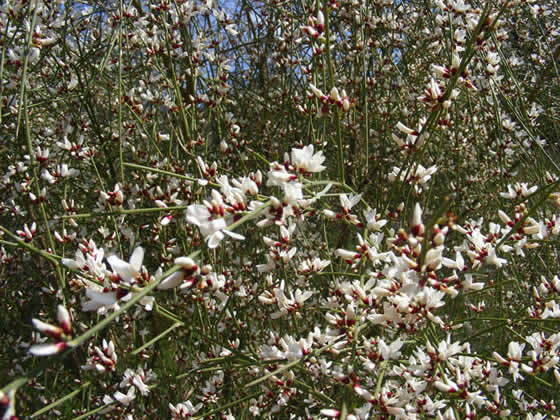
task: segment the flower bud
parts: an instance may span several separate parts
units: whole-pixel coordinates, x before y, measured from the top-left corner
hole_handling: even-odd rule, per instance
[[[330,92],[330,97],[333,101],[337,102],[341,101],[341,98],[337,88],[335,87],[333,87]]]
[[[325,22],[324,15],[320,9],[317,14],[317,29],[321,34],[324,30],[324,24]]]
[[[58,339],[62,336],[64,330],[58,326],[52,325],[39,320],[34,318],[32,319],[32,323],[35,329],[46,335],[53,338]]]
[[[66,344],[63,340],[54,344],[50,344],[36,345],[32,346],[29,350],[29,354],[30,353],[35,356],[47,356],[57,354],[61,352],[66,346]]]
[[[70,334],[71,332],[71,319],[70,315],[68,311],[64,306],[60,305],[58,305],[57,310],[57,319],[59,324],[62,328],[65,334]]]

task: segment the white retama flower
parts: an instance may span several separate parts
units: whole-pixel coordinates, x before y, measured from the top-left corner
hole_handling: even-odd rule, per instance
[[[212,215],[204,205],[194,204],[187,207],[186,221],[199,227],[201,233],[207,240],[208,247],[212,249],[217,247],[226,234],[234,239],[243,240],[244,238],[242,235],[232,232],[227,229],[227,223],[225,218],[212,218]]]
[[[424,185],[430,180],[432,175],[437,171],[437,166],[434,165],[428,168],[426,168],[420,164],[416,165],[413,170],[414,171],[409,171],[405,168],[393,167],[392,171],[388,175],[389,181],[394,182],[397,178],[401,181],[413,185],[417,193],[421,193]]]
[[[135,399],[135,389],[134,387],[130,387],[127,393],[128,394],[125,394],[119,391],[116,391],[113,395],[114,399],[123,405],[127,406],[128,405]],[[109,402],[107,401],[103,400],[105,401],[103,402]]]
[[[202,408],[203,404],[201,403],[194,405],[188,400],[182,403],[178,403],[177,405],[169,404],[169,408],[171,411],[173,419],[188,418],[192,416],[198,412]]]
[[[85,289],[86,297],[89,300],[82,301],[82,310],[86,312],[93,311],[97,311],[98,314],[102,314],[109,308],[113,306],[117,303],[117,291],[106,291],[101,287],[89,281]]]
[[[112,255],[107,258],[108,262],[119,277],[123,281],[128,285],[132,285],[141,274],[142,264],[144,256],[144,249],[138,246],[133,252],[130,258],[130,262],[126,262],[122,260],[115,255]]]
[[[309,145],[299,149],[293,148],[291,152],[291,163],[296,169],[300,171],[305,172],[315,173],[323,171],[326,167],[322,165],[326,158],[321,151],[314,153],[314,145]]]
[[[82,271],[98,279],[103,279],[107,271],[105,263],[103,262],[104,258],[104,248],[98,248],[93,240],[90,240],[86,245],[82,245],[75,251],[75,259],[64,258],[60,261],[70,269],[74,271]]]
[[[174,264],[179,265],[181,269],[173,273],[161,281],[157,288],[160,290],[165,290],[174,288],[180,285],[186,280],[186,287],[190,287],[194,282],[194,278],[200,271],[196,263],[189,257],[182,256],[184,257],[179,257],[174,260]]]

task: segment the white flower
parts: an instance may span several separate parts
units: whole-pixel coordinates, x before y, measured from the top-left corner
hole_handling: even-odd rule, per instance
[[[538,187],[536,186],[528,187],[527,183],[517,183],[514,185],[507,185],[508,192],[500,192],[501,196],[507,199],[516,199],[519,197],[525,198],[537,191]]]
[[[522,357],[522,353],[525,346],[525,344],[520,344],[517,342],[510,342],[508,346],[508,357],[512,360],[516,361],[520,361]]]
[[[142,267],[142,263],[144,255],[144,249],[138,246],[134,251],[130,258],[130,262],[126,262],[114,255],[109,256],[107,259],[112,268],[118,275],[122,281],[129,285],[133,284],[140,275]]]
[[[508,263],[507,259],[499,258],[496,253],[495,248],[491,247],[488,250],[488,255],[485,260],[486,263],[495,265],[495,266],[499,268]]]
[[[299,149],[293,148],[291,152],[291,164],[298,170],[302,172],[309,172],[314,173],[323,171],[326,167],[322,165],[326,158],[321,151],[314,154],[314,145],[309,145]]]
[[[298,273],[302,274],[311,273],[316,273],[320,272],[327,267],[331,263],[330,260],[323,260],[317,257],[312,258],[314,259],[307,259],[303,261],[299,264],[297,269]]]
[[[130,369],[126,369],[124,375],[123,379],[119,385],[121,388],[132,385],[136,388],[138,388],[142,396],[148,395],[150,391],[145,383],[152,379],[155,379],[155,374],[150,371],[149,369],[146,373],[143,368],[138,368],[137,372]],[[130,394],[130,389],[128,393]]]
[[[174,264],[181,266],[181,269],[172,274],[161,281],[157,288],[163,290],[174,288],[180,285],[187,278],[187,286],[190,287],[194,282],[194,277],[199,273],[199,269],[196,263],[191,258],[187,257],[179,257],[174,260]]]
[[[346,194],[342,194],[339,196],[340,204],[341,206],[344,211],[349,212],[356,204],[360,202],[362,195],[363,194],[356,194],[358,195],[350,194],[348,197]]]
[[[203,403],[199,403],[195,407],[189,400],[182,403],[179,403],[175,406],[170,403],[169,407],[171,411],[173,419],[188,418],[192,416],[202,408]]]
[[[107,270],[106,266],[103,262],[104,256],[104,250],[97,247],[94,241],[90,240],[86,246],[83,246],[83,249],[77,249],[75,255],[75,260],[64,258],[61,260],[62,264],[75,271],[84,271],[97,278],[104,278]]]
[[[121,392],[117,390],[113,395],[114,399],[120,403],[126,406],[130,404],[135,398],[135,389],[134,387],[130,387],[126,395]]]
[[[432,166],[428,168],[423,167],[422,165],[418,164],[413,171],[409,171],[405,168],[393,167],[392,171],[388,175],[389,181],[394,182],[398,178],[403,182],[413,185],[417,193],[422,192],[422,186],[426,184],[431,178],[431,175],[437,171],[437,166]]]
[[[284,192],[283,203],[290,205],[296,205],[299,201],[303,199],[303,190],[302,192],[303,185],[298,182],[291,182],[289,183],[284,183],[283,188]]]
[[[456,257],[455,260],[453,260],[449,258],[443,257],[442,260],[442,264],[446,267],[463,271],[465,266],[464,264],[464,260],[460,252],[457,249],[456,253]]]
[[[187,207],[186,218],[187,222],[198,226],[202,235],[206,238],[208,247],[212,249],[217,247],[226,234],[234,239],[242,240],[245,239],[242,235],[227,230],[227,223],[225,218],[214,218],[206,206],[198,204],[193,204]]]
[[[395,360],[400,358],[401,354],[400,350],[404,343],[399,337],[394,342],[388,345],[381,339],[378,344],[380,353],[383,359],[384,360],[388,360],[392,359]]]
[[[313,337],[311,333],[307,339],[302,338],[297,342],[292,336],[286,336],[280,339],[279,342],[284,351],[282,356],[289,361],[297,360],[302,358],[310,352],[311,347],[313,343]]]
[[[99,313],[103,313],[109,307],[116,304],[117,300],[117,291],[105,291],[98,286],[91,283],[91,287],[86,287],[86,297],[90,299],[87,301],[82,301],[82,310],[87,312],[90,311],[96,311]]]
[[[280,186],[285,184],[297,178],[295,174],[288,172],[286,168],[278,163],[272,164],[268,174],[267,181],[267,186]]]
[[[377,214],[377,209],[372,209],[374,210],[370,210],[364,211],[364,217],[365,215],[368,230],[376,231],[381,230],[382,227],[386,225],[388,221],[384,219],[379,220],[380,215]]]
[[[258,194],[259,190],[258,184],[255,181],[248,177],[241,177],[239,180],[235,179],[232,180],[232,184],[237,188],[241,190],[245,193],[250,195],[254,195]],[[261,176],[263,175],[258,175]]]

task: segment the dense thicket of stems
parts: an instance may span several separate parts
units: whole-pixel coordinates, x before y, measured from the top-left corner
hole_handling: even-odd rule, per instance
[[[392,0],[214,0],[6,1],[0,7],[0,232],[2,339],[0,408],[3,418],[22,417],[193,418],[475,418],[556,416],[560,370],[560,284],[558,258],[560,196],[559,5],[555,0],[532,1]]]

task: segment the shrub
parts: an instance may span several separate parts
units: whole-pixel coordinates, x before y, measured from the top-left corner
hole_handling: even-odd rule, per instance
[[[0,13],[2,39],[0,255],[2,259],[2,371],[6,372],[0,398],[6,420],[18,413],[28,416],[144,418],[150,416],[181,418],[475,418],[556,416],[560,369],[558,246],[560,201],[558,155],[558,4],[554,1],[328,1],[90,1],[4,1]]]

